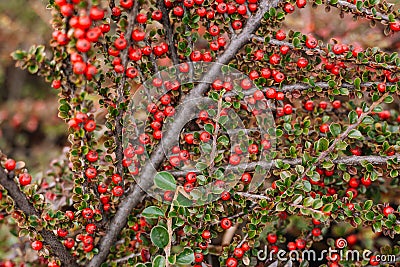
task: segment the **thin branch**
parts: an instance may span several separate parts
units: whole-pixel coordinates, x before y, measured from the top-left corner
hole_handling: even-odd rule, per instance
[[[379,165],[386,164],[388,160],[395,160],[395,159],[400,161],[400,154],[396,154],[392,156],[381,156],[377,155],[363,156],[345,156],[331,161],[335,164],[358,165],[364,162],[368,162],[374,165]],[[221,166],[218,168],[229,169],[239,169],[250,172],[255,170],[255,166],[259,166],[264,169],[276,168],[276,164],[278,160],[273,160],[269,162],[265,161],[254,162],[246,164],[240,164],[236,166],[228,165]],[[175,171],[169,172],[175,177],[183,176],[189,172],[200,173],[200,171],[196,169],[188,169]],[[292,166],[299,165],[302,163],[302,158],[297,158],[295,159],[283,159],[281,160],[283,164],[288,164]]]
[[[164,27],[166,39],[169,49],[172,61],[174,65],[180,64],[179,63],[179,61],[176,48],[175,46],[174,35],[174,29],[170,21],[169,12],[166,6],[164,1],[158,1],[158,7],[162,13],[162,19],[161,21]]]
[[[361,7],[361,10],[358,10],[356,6],[356,5],[350,3],[346,1],[339,0],[337,4],[338,6],[342,7],[346,7],[350,9],[354,14],[358,14],[361,13],[366,15],[370,17],[379,18],[379,17],[383,20],[387,22],[389,22],[389,20],[388,16],[380,12],[376,12],[375,15],[373,13],[371,9],[363,7]],[[328,0],[327,3],[330,4],[330,0]],[[335,7],[337,6],[333,5],[331,5]]]
[[[276,40],[277,39],[270,38],[268,42],[267,43],[276,46],[281,46],[285,45],[293,49],[299,49],[303,51],[310,51],[321,56],[323,55],[328,56],[329,51],[326,47],[322,47],[310,48],[303,46],[299,48],[295,48],[293,44],[289,42]],[[399,67],[395,65],[389,65],[386,63],[380,63],[367,61],[366,63],[362,62],[357,62],[358,65],[363,65],[378,68],[386,69],[391,71],[395,71],[399,69]],[[253,39],[266,44],[265,38],[260,36],[255,35],[251,35]],[[348,61],[348,60],[345,55],[335,55],[335,58],[344,61]],[[386,52],[385,55],[389,55]],[[353,59],[355,58],[351,58],[349,59]]]
[[[343,140],[348,136],[351,131],[355,129],[361,124],[365,117],[369,115],[379,104],[383,102],[385,98],[389,95],[389,91],[383,95],[375,102],[373,103],[367,112],[363,112],[359,117],[357,121],[349,126],[348,127],[343,133],[334,140],[327,150],[323,151],[318,157],[316,161],[310,166],[301,174],[299,179],[300,179],[309,172],[312,168],[313,167],[317,165],[329,155],[335,148],[337,143]]]
[[[331,88],[327,82],[315,82],[315,85],[300,83],[279,86],[270,86],[267,88],[273,88],[277,91],[286,93],[287,92],[292,92],[296,90],[301,91],[307,90],[312,88],[319,87],[322,89],[327,89]],[[249,96],[253,95],[255,91],[260,90],[260,88],[252,88],[250,89],[242,92],[244,96]],[[350,90],[354,90],[355,88],[353,84],[345,83],[343,83],[337,87],[349,89]],[[360,84],[360,87],[370,87],[374,85],[381,83],[379,82],[364,82]],[[236,94],[231,92],[227,92],[229,93],[224,94],[224,97],[232,97],[236,96]],[[395,85],[391,83],[390,83],[386,83],[386,85]]]
[[[123,147],[121,139],[122,137],[122,129],[123,127],[121,123],[124,114],[121,109],[118,114],[115,119],[115,134],[114,134],[116,145],[116,150],[115,152],[117,161],[116,165],[118,174],[123,178],[123,167],[122,163],[123,159]],[[127,35],[129,36],[127,41],[128,41],[127,47],[131,47],[132,39],[131,33],[134,28],[134,22],[138,12],[138,1],[135,1],[133,6],[129,14],[128,19]],[[122,75],[122,77],[117,89],[117,102],[122,104],[125,100],[124,91],[125,86],[127,77],[125,71]],[[121,54],[121,60],[125,70],[128,65],[129,63],[128,56],[128,50],[130,49],[125,49]]]
[[[27,216],[37,216],[39,219],[41,216],[40,212],[30,203],[26,196],[20,189],[14,180],[13,174],[11,173],[7,174],[2,167],[0,170],[0,183],[8,192],[8,193],[14,201],[16,206]],[[44,243],[50,247],[52,253],[60,259],[64,266],[71,266],[73,267],[78,266],[75,261],[74,257],[70,253],[65,247],[51,231],[44,229],[37,229],[38,233],[43,237]]]

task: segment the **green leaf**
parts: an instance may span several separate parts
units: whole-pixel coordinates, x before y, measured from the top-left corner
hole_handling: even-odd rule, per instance
[[[329,145],[329,141],[325,138],[322,138],[318,140],[317,143],[317,150],[320,151],[324,151],[328,149]]]
[[[354,85],[356,89],[360,89],[361,79],[357,77],[356,79],[355,77],[354,84]]]
[[[384,100],[385,103],[389,103],[388,104],[393,102],[394,100],[394,98],[393,97],[389,95],[390,96],[387,96]]]
[[[370,211],[366,213],[365,217],[366,219],[371,221],[374,220],[375,215],[373,211]]]
[[[195,166],[197,170],[198,169],[200,171],[201,171],[205,170],[208,166],[207,164],[202,162],[198,162]]]
[[[331,124],[329,128],[330,128],[330,131],[333,136],[336,137],[341,133],[341,128],[340,124],[333,123],[335,124]]]
[[[157,218],[161,216],[165,216],[164,212],[158,207],[154,206],[149,206],[143,210],[141,215],[145,217],[146,218]]]
[[[176,263],[182,265],[186,265],[191,264],[194,260],[194,254],[192,249],[186,247],[182,252],[177,255],[176,259]]]
[[[205,124],[204,128],[205,130],[206,131],[211,134],[215,133],[214,132],[214,126],[211,124]]]
[[[349,112],[348,116],[350,124],[353,124],[357,122],[358,117],[357,113],[353,110]]]
[[[363,136],[359,130],[356,130],[354,129],[350,131],[348,136],[349,138],[358,139],[363,139]]]
[[[312,207],[314,209],[318,209],[322,207],[323,205],[323,201],[321,199],[317,199],[313,202]]]
[[[164,267],[166,264],[166,260],[164,256],[160,255],[159,255],[155,257],[152,263],[152,267]]]
[[[32,65],[28,66],[28,70],[31,74],[35,74],[38,70],[39,69],[38,65],[34,64],[36,65]]]
[[[160,248],[163,248],[167,246],[169,242],[169,237],[167,229],[165,227],[158,225],[157,225],[151,230],[150,237],[153,244]]]
[[[169,173],[167,172],[160,172],[155,175],[154,182],[157,187],[164,190],[170,190],[174,191],[176,188],[176,182],[175,178]]]
[[[372,200],[369,200],[365,201],[365,202],[363,206],[363,209],[366,210],[372,209],[370,208],[373,206],[373,202]]]
[[[227,146],[229,144],[229,140],[227,136],[223,135],[219,137],[218,136],[217,143],[219,143],[223,145],[223,146]]]

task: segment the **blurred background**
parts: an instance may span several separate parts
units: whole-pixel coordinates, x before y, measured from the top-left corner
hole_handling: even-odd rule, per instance
[[[49,0],[0,0],[0,149],[10,157],[27,162],[27,167],[31,170],[34,177],[41,177],[52,159],[57,158],[63,153],[63,147],[68,146],[67,135],[67,127],[62,120],[57,117],[57,92],[41,78],[18,69],[10,56],[11,52],[17,49],[27,49],[34,44],[44,44],[48,47],[52,31],[50,22],[51,18],[51,11],[46,9]],[[311,33],[318,38],[328,43],[332,37],[343,43],[360,45],[364,48],[372,46],[378,46],[385,50],[393,52],[399,52],[400,46],[400,34],[385,38],[383,34],[383,26],[378,24],[371,29],[368,20],[353,20],[352,16],[346,15],[341,20],[339,11],[333,8],[328,14],[323,6],[313,10],[308,4],[305,9],[288,16],[283,28],[285,30],[291,29],[305,33]],[[37,254],[22,254],[21,251],[25,251],[18,240],[15,228],[5,224],[0,224],[0,265],[6,266],[2,260],[15,258],[18,254],[24,258],[35,258]],[[369,238],[373,232],[361,233],[356,229],[357,234]],[[396,9],[400,8],[400,0],[390,0],[396,5]],[[346,226],[341,225],[338,229],[346,232]]]

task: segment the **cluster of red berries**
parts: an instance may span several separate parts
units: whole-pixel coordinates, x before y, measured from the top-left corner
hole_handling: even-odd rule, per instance
[[[77,112],[75,116],[68,121],[68,123],[69,127],[75,130],[79,130],[82,126],[85,131],[90,132],[94,131],[96,128],[96,122],[93,120],[88,118],[90,117],[85,113],[81,112]]]

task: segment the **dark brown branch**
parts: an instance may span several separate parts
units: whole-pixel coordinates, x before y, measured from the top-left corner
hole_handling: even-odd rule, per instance
[[[33,215],[39,217],[40,219],[41,215],[29,201],[24,193],[20,189],[14,180],[12,176],[10,178],[3,168],[0,168],[0,184],[7,190],[10,197],[14,200],[16,207],[22,211],[27,217]],[[38,232],[43,238],[44,244],[50,246],[51,253],[58,257],[64,266],[69,266],[73,267],[78,266],[75,261],[73,257],[60,241],[58,239],[53,232],[45,229],[38,230]]]
[[[301,91],[311,89],[316,87],[320,87],[322,89],[329,89],[330,87],[328,83],[326,82],[315,82],[315,85],[300,83],[279,86],[271,86],[267,88],[273,88],[277,90],[275,91],[285,92],[283,93],[289,92],[296,91],[294,90]],[[260,90],[260,88],[251,88],[251,89],[244,91],[243,92],[244,96],[249,96],[253,95],[255,91]],[[360,87],[370,87],[372,86],[380,83],[380,81],[376,81],[378,82],[364,82],[360,84]],[[352,84],[347,83],[343,83],[337,87],[344,88],[351,90],[354,90],[354,85]],[[224,97],[234,97],[236,94],[229,92],[225,94],[224,93]],[[394,85],[391,83],[386,83],[387,86]]]
[[[168,151],[172,146],[181,129],[185,124],[192,113],[193,105],[188,103],[192,100],[201,96],[205,93],[209,86],[207,82],[212,80],[219,71],[221,64],[226,64],[235,56],[237,52],[244,44],[250,40],[252,34],[259,26],[264,15],[270,8],[278,6],[279,0],[275,0],[269,2],[261,3],[258,12],[253,16],[249,18],[245,26],[240,34],[231,38],[232,41],[224,52],[210,69],[203,79],[206,82],[201,83],[192,89],[185,99],[183,107],[175,114],[175,119],[170,125],[166,125],[167,129],[160,144],[154,150],[149,161],[142,167],[140,176],[137,184],[133,184],[130,189],[130,193],[123,199],[117,212],[111,222],[107,233],[102,239],[99,246],[99,254],[95,255],[88,265],[88,267],[95,267],[99,266],[105,261],[111,247],[114,243],[118,235],[126,224],[129,215],[131,211],[142,199],[146,193],[142,189],[146,190],[153,185],[153,179],[158,170],[156,170],[165,159],[164,150]]]
[[[170,21],[169,12],[165,5],[164,1],[158,1],[158,7],[162,13],[162,19],[161,21],[164,27],[166,39],[169,48],[171,59],[174,65],[180,64],[179,63],[179,61],[176,48],[175,46],[174,35],[174,31],[173,26],[172,26]]]

